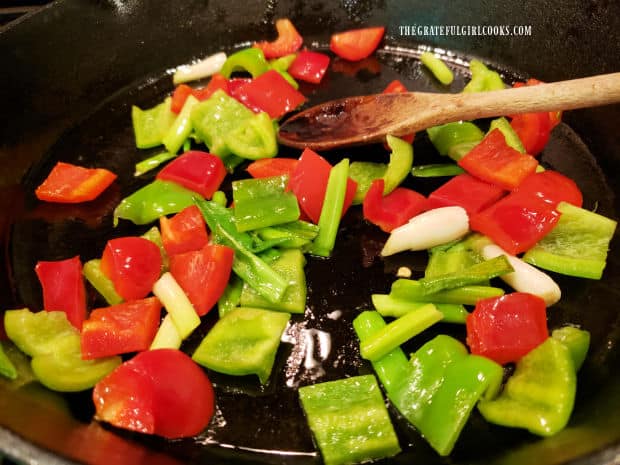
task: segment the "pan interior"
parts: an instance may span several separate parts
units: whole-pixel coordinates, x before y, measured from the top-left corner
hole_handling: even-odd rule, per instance
[[[344,218],[333,255],[329,260],[309,258],[307,266],[308,298],[305,315],[294,317],[278,353],[271,381],[263,388],[251,377],[237,378],[210,372],[210,377],[216,388],[217,412],[209,427],[200,437],[184,440],[166,441],[110,428],[116,435],[135,441],[189,463],[199,463],[219,456],[229,461],[260,463],[316,463],[316,452],[297,397],[298,386],[371,372],[370,366],[361,360],[351,322],[360,310],[371,308],[370,294],[387,292],[399,266],[406,265],[421,274],[427,257],[422,253],[411,253],[384,260],[376,257],[386,235],[362,220],[359,206]],[[38,260],[57,260],[79,255],[83,261],[99,257],[108,238],[139,234],[148,229],[123,222],[115,229],[112,225],[112,211],[120,199],[152,180],[153,173],[137,178],[133,176],[135,163],[157,152],[136,150],[129,116],[132,104],[146,108],[160,102],[172,88],[169,74],[151,77],[112,96],[54,145],[45,158],[32,168],[23,181],[24,207],[13,225],[10,246],[10,271],[14,285],[15,301],[32,309],[42,309],[40,289],[33,267]],[[539,440],[526,433],[490,426],[474,412],[451,458],[455,464],[489,461],[523,463],[553,463],[589,452],[620,438],[620,420],[611,419],[607,412],[620,405],[620,393],[612,374],[617,356],[615,346],[620,336],[620,322],[615,304],[618,286],[618,263],[612,253],[602,282],[555,276],[564,293],[561,302],[549,310],[549,329],[570,323],[591,331],[592,341],[589,356],[579,375],[578,399],[570,427],[552,439]],[[457,76],[450,88],[439,85],[417,61],[418,49],[386,48],[362,62],[354,63],[333,59],[328,75],[319,86],[301,85],[311,104],[345,96],[378,93],[394,79],[400,79],[410,91],[458,92],[466,82],[468,57],[450,53],[446,55]],[[614,217],[613,193],[591,152],[570,127],[562,123],[554,132],[541,157],[542,164],[574,178],[584,195],[584,207]],[[69,206],[38,203],[32,193],[57,161],[107,168],[118,174],[118,182],[97,200],[86,205]],[[392,409],[396,426],[407,463],[444,463]],[[53,397],[69,409],[64,413],[87,425],[94,411],[88,393]],[[324,153],[331,162],[346,156],[353,160],[386,161],[390,155],[380,144]],[[437,162],[437,156],[425,135],[420,133],[414,142],[415,164]],[[437,333],[446,333],[464,339],[464,327],[442,324],[407,344],[409,353]],[[190,353],[217,317],[214,310],[184,345],[182,349]],[[408,186],[426,194],[445,180],[409,179]],[[508,84],[519,78],[518,73],[498,67]],[[89,288],[90,308],[106,304]],[[279,155],[298,157],[300,152],[283,147]],[[57,453],[71,457],[71,451],[59,443]],[[321,354],[320,344],[330,340],[330,350]],[[599,400],[603,395],[610,404],[606,409]],[[306,353],[314,345],[314,353]]]

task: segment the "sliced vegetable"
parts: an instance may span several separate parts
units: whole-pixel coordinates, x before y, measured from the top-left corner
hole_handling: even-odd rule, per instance
[[[526,177],[535,172],[538,162],[531,155],[523,154],[508,146],[502,133],[499,129],[495,129],[485,136],[482,141],[458,161],[459,166],[478,178],[502,188],[510,190],[518,186]]]
[[[267,158],[254,161],[248,165],[247,170],[253,178],[262,178],[276,176],[287,175],[291,176],[296,167],[299,162],[297,159],[289,158],[279,158]]]
[[[512,255],[516,255],[529,249],[551,231],[556,225],[561,214],[539,197],[527,193],[513,192],[489,207],[471,216],[470,221],[471,229],[487,236],[503,249]]]
[[[478,143],[483,139],[484,133],[474,123],[459,121],[429,128],[427,129],[427,133],[431,142],[436,148],[440,155],[449,155],[451,149],[462,144],[473,143]]]
[[[436,56],[431,52],[426,51],[422,53],[420,57],[420,61],[430,70],[437,80],[441,82],[443,85],[447,85],[451,84],[454,78],[452,71],[448,67],[440,58]]]
[[[580,190],[573,180],[556,171],[548,169],[543,172],[537,172],[527,177],[513,192],[525,193],[534,196],[543,200],[551,206],[555,208],[559,202],[563,201],[571,204],[577,207],[581,207],[583,202],[583,197]]]
[[[214,412],[214,394],[212,385],[203,370],[182,352],[174,349],[159,349],[140,353],[130,360],[124,363],[96,385],[92,395],[96,408],[95,418],[118,427],[149,434],[156,434],[170,439],[195,436],[206,428]]]
[[[230,78],[232,73],[238,71],[245,71],[251,74],[253,78],[256,78],[269,70],[269,65],[262,50],[258,48],[245,48],[229,56],[221,68],[220,73],[224,78]]]
[[[419,177],[436,177],[455,176],[464,173],[464,170],[460,167],[454,164],[450,163],[442,163],[440,164],[432,164],[413,166],[411,172],[412,176]]]
[[[181,339],[185,339],[200,323],[200,319],[196,311],[183,290],[176,281],[171,273],[167,272],[162,275],[153,285],[153,293],[165,307],[173,322],[176,327]]]
[[[504,294],[503,289],[490,286],[475,285],[463,286],[459,288],[450,289],[431,294],[425,293],[423,286],[418,281],[409,279],[398,279],[392,285],[390,295],[397,299],[408,300],[414,302],[421,302],[454,304],[475,305],[479,300],[487,298],[500,296]]]
[[[160,224],[163,246],[168,256],[201,249],[207,244],[208,238],[205,221],[199,209],[195,204],[186,208],[169,219],[163,215],[160,219]]]
[[[393,321],[377,332],[360,343],[360,354],[363,358],[373,361],[381,359],[391,351],[436,323],[442,320],[443,316],[433,304],[427,304],[417,309],[409,312]]]
[[[117,177],[115,174],[108,170],[101,168],[86,168],[68,163],[62,162],[57,162],[45,180],[36,188],[35,193],[38,199],[43,201],[59,203],[79,203],[93,200],[99,196]]]
[[[504,190],[501,188],[478,179],[468,174],[464,173],[456,176],[443,184],[429,195],[428,200],[429,209],[451,206],[459,206],[465,209],[468,214],[471,215],[480,211],[491,205],[501,198],[504,194]]]
[[[356,182],[357,186],[356,192],[353,200],[353,204],[362,204],[374,180],[382,179],[387,169],[387,164],[382,163],[359,161],[354,161],[350,163],[349,171],[349,175],[352,180]],[[383,193],[383,187],[382,185],[381,197]]]
[[[38,261],[35,270],[43,291],[43,305],[46,311],[61,311],[65,312],[70,323],[79,330],[86,316],[86,297],[82,271],[82,266],[79,255],[69,259],[54,261]]]
[[[303,42],[303,38],[298,32],[291,21],[285,17],[276,21],[275,26],[278,33],[278,38],[272,42],[261,41],[254,44],[254,46],[262,50],[266,58],[275,58],[284,56],[296,52],[301,46]]]
[[[91,310],[89,317],[84,323],[81,335],[81,348],[82,358],[87,360],[133,352],[147,350],[151,344],[159,326],[161,305],[157,298],[153,297],[147,299],[135,300],[108,307]]]
[[[149,350],[161,349],[165,348],[170,349],[179,349],[183,341],[170,314],[166,314],[161,323],[150,345]]]
[[[399,318],[410,312],[414,311],[428,304],[427,302],[413,302],[408,300],[398,299],[386,294],[372,294],[372,300],[373,304],[378,313],[384,317],[388,317]],[[463,305],[457,304],[434,304],[438,311],[442,313],[443,317],[441,321],[443,322],[464,324],[469,314]]]
[[[190,94],[186,99],[178,115],[164,136],[162,142],[168,152],[173,153],[177,153],[191,133],[192,129],[192,124],[190,119],[193,109],[200,101]]]
[[[301,208],[314,224],[318,224],[324,202],[328,180],[332,166],[322,157],[309,149],[305,149],[299,159],[299,161],[289,180],[289,188],[296,195]],[[356,190],[356,183],[350,179],[347,182],[346,192],[342,212],[343,215],[352,203]]]
[[[516,292],[499,297],[478,301],[474,310],[467,319],[467,343],[472,353],[489,358],[500,364],[516,362],[548,338],[548,333],[546,319],[546,305],[542,299],[532,294]]]
[[[288,250],[283,250],[280,256],[270,264],[273,270],[288,280],[288,286],[280,300],[276,302],[270,302],[259,294],[248,284],[244,284],[239,302],[240,306],[249,307],[261,308],[292,313],[303,314],[306,307],[306,296],[307,292],[304,268],[306,261],[302,252],[298,249],[292,249]]]
[[[502,80],[500,75],[496,72],[489,69],[488,67],[478,60],[470,60],[469,66],[472,77],[470,81],[463,90],[463,92],[479,92],[497,90],[501,90],[505,88],[505,85]]]
[[[160,275],[162,268],[162,262],[160,250],[152,241],[139,237],[128,236],[109,240],[106,244],[100,264],[101,270],[114,284],[116,292],[125,300],[142,299],[150,293],[153,285]]]
[[[561,342],[569,349],[576,373],[580,369],[586,357],[589,348],[590,340],[590,333],[586,331],[573,326],[564,326],[564,327],[553,330],[551,336],[555,339]]]
[[[194,199],[202,199],[200,195],[173,182],[155,179],[152,183],[148,184],[122,200],[114,211],[114,225],[118,225],[118,219],[127,219],[138,225],[147,224],[152,222],[164,215],[177,213],[194,203]]]
[[[166,166],[157,174],[156,179],[174,182],[182,186],[199,194],[205,198],[210,199],[214,192],[218,190],[222,182],[226,175],[226,169],[220,157],[205,152],[197,151],[189,151],[178,157]]]
[[[44,385],[50,389],[65,392],[74,392],[89,389],[121,363],[120,357],[107,357],[94,360],[83,360],[80,348],[80,332],[67,320],[66,313],[57,311],[32,313],[27,309],[5,311],[4,320],[5,329],[8,336],[20,350],[32,357],[31,366],[35,377]]]
[[[367,375],[320,383],[300,388],[299,395],[308,423],[321,452],[325,465],[341,465],[369,461],[393,456],[400,452],[400,446],[382,397],[380,389],[374,376]]]
[[[132,121],[135,139],[136,147],[142,149],[152,148],[161,145],[166,134],[176,118],[176,114],[171,111],[171,99],[167,98],[161,104],[149,109],[143,110],[136,106],[132,106]]]
[[[333,167],[330,171],[318,225],[319,229],[318,235],[315,239],[311,248],[311,253],[321,256],[326,257],[330,256],[335,244],[336,237],[339,227],[344,207],[345,198],[349,180],[348,176],[349,160],[345,158]]]
[[[269,70],[247,83],[242,85],[236,90],[235,97],[245,105],[256,112],[265,111],[271,118],[276,119],[293,110],[304,102],[307,99],[300,93],[283,78],[280,73],[274,70]]]
[[[481,253],[485,259],[490,259],[502,255],[506,257],[515,271],[503,275],[499,277],[508,284],[515,290],[519,292],[527,292],[542,298],[547,306],[551,306],[560,300],[561,294],[561,290],[555,281],[548,275],[513,255],[509,254],[498,246],[494,244],[482,246]]]
[[[1,375],[11,380],[15,380],[17,378],[18,374],[17,370],[15,366],[7,355],[3,347],[3,344],[0,344],[0,375]]]
[[[551,126],[548,113],[522,113],[514,116],[510,124],[512,128],[522,142],[525,150],[528,154],[536,155],[540,153],[547,143],[550,137]]]
[[[276,139],[277,125],[272,121],[267,113],[261,112],[246,120],[225,135],[224,140],[229,150],[236,155],[242,158],[253,160],[274,157],[277,153],[278,148]]]
[[[385,182],[384,187],[384,195],[391,193],[408,175],[411,171],[413,160],[413,150],[412,145],[403,140],[387,134],[386,140],[389,147],[391,149],[390,160],[383,178]]]
[[[469,231],[469,219],[466,211],[461,207],[454,206],[438,208],[420,214],[410,219],[409,222],[397,228],[392,231],[381,252],[381,256],[389,256],[405,250],[423,250],[461,238]]]
[[[142,175],[158,167],[167,161],[173,159],[178,155],[167,152],[163,152],[147,158],[135,164],[134,176],[137,177]]]
[[[521,140],[506,118],[502,117],[493,120],[490,124],[489,133],[495,129],[499,129],[505,137],[506,144],[521,153],[529,153],[525,149]]]
[[[299,218],[300,211],[296,196],[289,192],[285,192],[288,181],[287,175],[273,177],[233,181],[232,185],[234,208],[234,219],[237,230],[243,232],[294,221]]]
[[[328,68],[330,60],[329,56],[322,53],[304,50],[298,53],[295,59],[288,68],[288,71],[293,78],[316,84],[320,83],[324,76]]]
[[[242,292],[243,291],[244,283],[238,276],[234,276],[229,281],[222,295],[218,301],[218,314],[220,318],[230,311],[239,306]]]
[[[575,370],[569,349],[562,343],[554,338],[548,338],[547,340],[522,358],[517,364],[515,372],[508,380],[500,396],[493,400],[485,399],[478,404],[478,408],[487,421],[504,426],[523,428],[537,435],[550,436],[560,431],[566,426],[573,408],[576,389],[576,379]]]
[[[203,316],[214,306],[224,291],[231,275],[234,253],[231,248],[216,244],[205,244],[201,249],[175,255],[170,258],[170,272],[188,297],[198,315]]]
[[[369,28],[355,29],[333,34],[330,40],[330,50],[340,57],[350,61],[359,61],[369,56],[375,51],[382,39],[385,31],[385,27],[371,27]]]
[[[373,181],[364,199],[363,206],[364,218],[374,224],[380,227],[384,232],[390,232],[403,225],[408,221],[428,208],[427,199],[422,195],[410,189],[398,187],[389,194],[384,196],[384,179],[378,179]]]
[[[203,59],[188,65],[179,66],[176,70],[173,76],[173,83],[176,85],[182,83],[205,78],[210,76],[220,71],[228,56],[223,52],[218,52]]]
[[[265,384],[269,379],[279,345],[281,336],[290,318],[290,314],[246,307],[240,307],[232,310],[219,319],[200,344],[192,356],[194,361],[212,370],[231,375],[257,375],[261,383]]]
[[[529,263],[547,270],[569,275],[592,279],[601,279],[605,265],[610,242],[614,234],[617,225],[616,221],[590,211],[575,206],[566,202],[560,202],[556,208],[561,215],[557,224],[549,233],[524,255],[523,260]]]

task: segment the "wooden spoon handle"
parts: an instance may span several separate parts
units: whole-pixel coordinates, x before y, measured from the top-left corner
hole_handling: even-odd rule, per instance
[[[448,96],[451,101],[449,105],[445,107],[445,111],[458,113],[464,120],[530,112],[553,111],[568,110],[603,105],[620,102],[620,73],[612,73],[585,78],[518,88],[472,94],[452,94]]]

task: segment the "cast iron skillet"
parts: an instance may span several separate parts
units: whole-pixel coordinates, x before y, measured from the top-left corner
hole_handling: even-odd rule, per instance
[[[224,1],[143,2],[138,0],[92,1],[61,1],[0,33],[0,54],[3,58],[0,119],[2,235],[1,308],[41,307],[41,297],[32,268],[36,260],[65,258],[79,253],[84,260],[97,256],[107,238],[140,231],[124,223],[114,231],[109,224],[111,211],[120,198],[149,180],[132,179],[133,163],[147,155],[134,149],[128,120],[130,105],[150,106],[172,89],[166,69],[218,50],[232,50],[252,40],[273,36],[272,20],[289,16],[310,43],[326,44],[331,31],[376,24],[387,25],[386,48],[358,67],[335,62],[327,79],[319,87],[308,87],[313,103],[333,97],[376,92],[397,76],[415,90],[443,90],[419,66],[414,56],[419,45],[429,45],[456,52],[452,60],[476,56],[494,64],[509,79],[530,75],[546,80],[560,80],[620,69],[620,5],[614,2],[508,2],[450,4],[446,1],[392,2],[251,2],[236,6]],[[349,322],[360,308],[368,308],[370,292],[386,292],[401,261],[420,272],[425,257],[416,253],[383,262],[374,257],[385,236],[361,223],[354,212],[342,225],[333,259],[309,261],[309,305],[304,319],[297,320],[288,333],[297,344],[281,347],[273,381],[263,390],[251,379],[236,380],[212,374],[218,393],[218,412],[205,434],[191,440],[171,441],[131,434],[89,421],[93,412],[88,393],[60,396],[31,383],[16,390],[0,384],[0,448],[9,455],[30,463],[230,463],[319,463],[293,387],[370,371],[360,359]],[[405,453],[385,463],[611,463],[617,458],[620,435],[620,381],[613,370],[618,360],[619,320],[617,310],[619,245],[614,241],[603,281],[591,282],[558,277],[564,296],[561,303],[549,311],[550,328],[568,322],[581,325],[592,333],[591,352],[580,374],[577,405],[568,429],[546,441],[518,431],[492,427],[474,413],[450,458],[442,460],[395,414],[395,424]],[[616,125],[620,120],[618,106],[568,114],[542,155],[542,162],[573,177],[584,192],[586,207],[616,218],[620,145]],[[42,206],[34,201],[31,192],[57,160],[107,167],[119,173],[119,182],[99,200],[85,207]],[[519,24],[532,26],[531,37],[403,36],[399,25]],[[298,332],[305,326],[331,333],[333,348],[318,370],[304,369]],[[327,154],[335,159],[345,154],[359,160],[386,156],[378,146]],[[431,150],[422,136],[416,142],[416,161],[422,163]],[[464,69],[456,65],[458,77],[450,90],[457,91],[463,83]],[[462,330],[445,324],[439,330],[462,337]],[[417,183],[415,188],[429,192],[433,183]],[[409,348],[413,350],[432,334],[417,339]],[[336,309],[343,313],[339,320],[327,315]],[[190,351],[200,333],[183,347]]]

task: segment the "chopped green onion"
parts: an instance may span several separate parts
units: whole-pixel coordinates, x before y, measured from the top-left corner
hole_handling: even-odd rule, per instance
[[[411,174],[416,177],[433,177],[454,176],[465,172],[459,165],[448,163],[450,164],[433,164],[414,166],[412,169]]]

